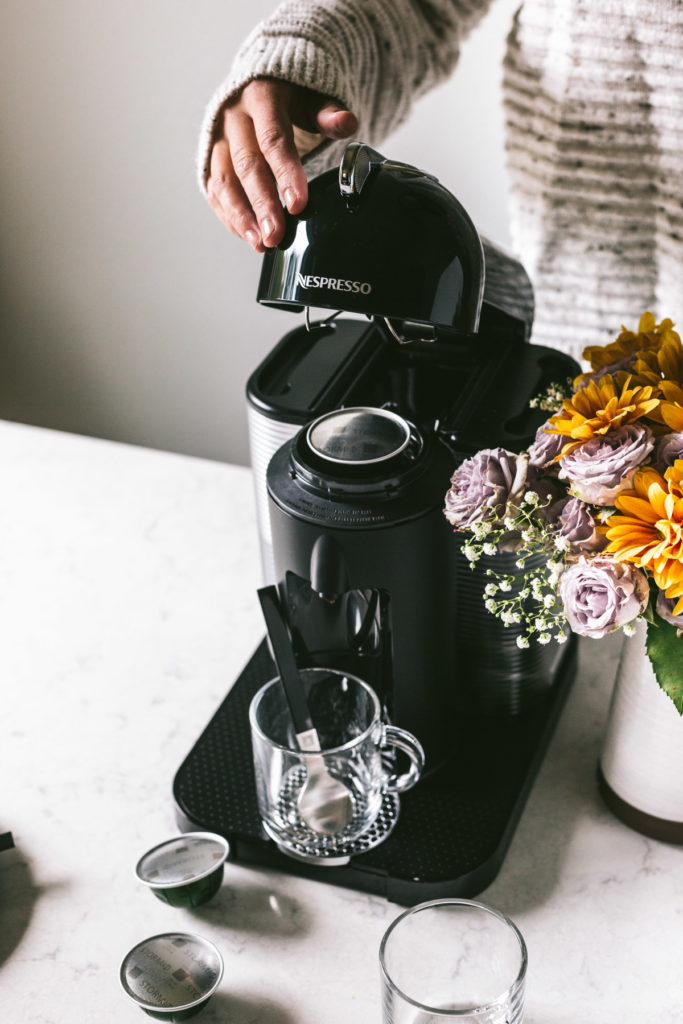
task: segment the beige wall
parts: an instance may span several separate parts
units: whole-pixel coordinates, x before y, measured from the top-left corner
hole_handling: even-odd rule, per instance
[[[220,226],[197,193],[193,170],[195,138],[204,103],[226,70],[231,54],[252,24],[276,6],[269,0],[236,3],[232,0],[10,0],[5,6],[0,44],[1,136],[2,337],[0,341],[0,417],[239,463],[248,461],[243,393],[248,374],[279,337],[298,322],[290,315],[259,308],[254,300],[260,260]],[[409,121],[382,149],[393,157],[414,162],[437,174],[467,207],[481,231],[503,242],[508,241],[499,82],[504,38],[518,0],[497,0],[489,17],[466,44],[461,65],[452,80],[420,103]]]

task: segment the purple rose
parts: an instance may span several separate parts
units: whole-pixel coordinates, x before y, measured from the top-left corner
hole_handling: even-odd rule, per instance
[[[648,582],[644,573],[630,564],[615,562],[604,556],[598,555],[590,559],[581,556],[579,560],[563,572],[558,584],[565,614],[571,628],[575,633],[592,638],[599,639],[636,618],[646,607],[649,596]]]
[[[604,435],[596,436],[585,442],[560,460],[560,477],[570,479],[572,493],[581,500],[597,505],[612,505],[617,494],[631,487],[635,471],[646,460],[654,445],[652,433],[647,426],[636,423],[632,423],[617,428]]]
[[[679,630],[683,630],[683,613],[679,613],[678,615],[674,615],[673,610],[680,598],[667,598],[664,592],[660,590],[656,604],[656,611],[658,615],[668,623],[674,626]]]
[[[683,459],[683,432],[674,432],[663,435],[657,440],[655,448],[655,467],[662,475],[678,459]]]
[[[607,538],[597,532],[594,519],[586,505],[578,498],[569,496],[561,499],[550,506],[548,518],[551,526],[556,529],[558,536],[566,538],[569,545],[569,550],[574,554],[594,552],[602,550],[607,545]]]
[[[451,478],[451,487],[446,495],[444,513],[449,522],[457,529],[467,528],[482,520],[500,521],[504,518],[508,504],[521,496],[524,490],[527,475],[528,455],[516,455],[501,448],[482,450],[459,466]]]
[[[570,439],[563,435],[547,433],[546,429],[551,423],[547,420],[536,432],[535,439],[529,449],[529,458],[530,466],[540,469],[550,466]]]

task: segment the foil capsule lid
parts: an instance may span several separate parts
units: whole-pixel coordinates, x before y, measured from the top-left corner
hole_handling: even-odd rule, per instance
[[[313,422],[307,430],[307,442],[315,454],[330,462],[359,466],[386,461],[398,455],[409,445],[411,438],[410,426],[403,418],[385,408],[353,407],[327,413]]]
[[[206,877],[221,867],[229,854],[229,843],[221,836],[214,833],[197,832],[184,834],[162,842],[145,853],[138,862],[135,870],[138,880],[147,885],[156,888],[172,888],[183,886]]]
[[[211,996],[219,985],[223,972],[223,961],[218,949],[208,940],[194,934],[171,932],[153,936],[138,943],[125,957],[120,968],[120,981],[125,992],[140,1008],[160,1019],[177,1020],[179,1013],[191,1015],[189,1011],[198,1010]]]

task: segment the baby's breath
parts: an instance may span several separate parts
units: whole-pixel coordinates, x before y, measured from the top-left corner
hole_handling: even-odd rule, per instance
[[[572,378],[567,378],[565,383],[554,382],[549,385],[544,392],[540,393],[529,401],[529,407],[553,413],[557,413],[562,405],[564,399],[571,397],[574,392],[573,382]]]
[[[558,540],[556,532],[549,528],[542,514],[550,499],[543,502],[535,491],[528,491],[517,505],[509,506],[503,522],[491,520],[476,525],[462,550],[473,570],[481,557],[494,555],[502,541],[515,548],[515,573],[500,573],[488,567],[485,574],[491,579],[484,588],[484,602],[486,609],[503,623],[504,627],[519,627],[516,642],[521,649],[529,647],[532,639],[544,646],[554,640],[560,644],[566,641],[566,621],[562,604],[557,592],[557,585],[569,554],[569,544]]]

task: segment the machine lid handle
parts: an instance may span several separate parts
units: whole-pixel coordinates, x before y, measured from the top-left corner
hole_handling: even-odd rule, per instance
[[[362,142],[352,142],[345,149],[339,167],[339,187],[341,195],[346,198],[359,195],[373,167],[378,166],[386,162],[385,157]]]
[[[388,170],[397,170],[409,175],[422,177],[434,181],[439,181],[435,176],[427,173],[412,165],[386,159],[382,154],[361,142],[352,142],[346,148],[342,156],[339,169],[339,187],[341,195],[345,198],[359,196],[373,168],[381,166]]]

